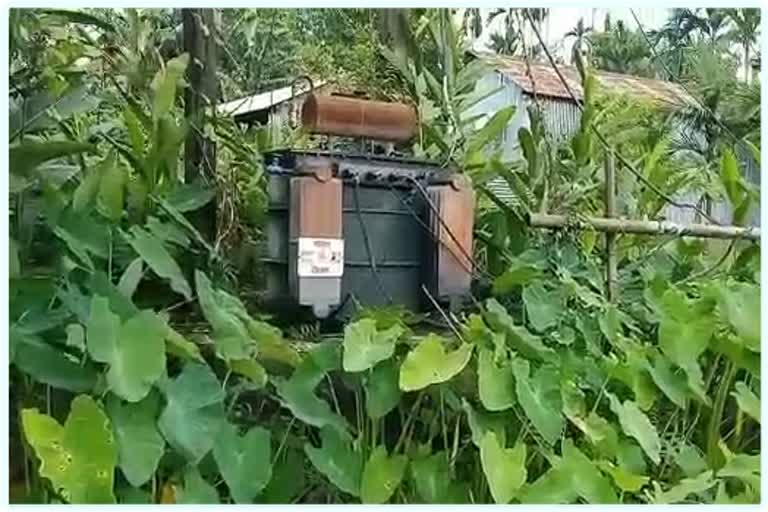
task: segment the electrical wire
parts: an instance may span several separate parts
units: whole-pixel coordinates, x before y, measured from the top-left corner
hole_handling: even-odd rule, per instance
[[[359,177],[355,175],[354,182],[353,193],[356,213],[361,230],[369,260],[371,271],[379,291],[387,300],[390,305],[394,302],[391,296],[386,290],[384,286],[376,264],[376,261],[360,206],[359,195]]]
[[[462,258],[453,251],[444,240],[440,239],[426,223],[422,220],[418,214],[396,191],[390,183],[389,188],[391,193],[409,212],[416,222],[429,234],[433,241],[443,245],[451,254],[465,271],[479,278],[492,281],[493,277],[476,269],[481,269],[474,260],[470,259],[471,266],[466,265]]]
[[[613,151],[620,162],[639,180],[647,186],[656,194],[663,199],[669,204],[681,208],[692,209],[715,225],[722,225],[716,220],[699,207],[693,204],[680,202],[675,200],[661,190],[636,169],[632,163],[612,147],[603,134],[599,130],[593,122],[590,127],[606,150]],[[585,111],[582,102],[577,99],[570,86],[563,75],[551,53],[545,43],[540,33],[533,22],[528,11],[523,11],[530,24],[546,56],[558,77],[571,98],[579,109],[583,115]]]

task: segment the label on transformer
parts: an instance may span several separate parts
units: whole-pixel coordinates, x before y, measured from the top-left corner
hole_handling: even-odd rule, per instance
[[[344,239],[317,238],[310,238],[302,237],[298,239],[298,266],[297,273],[299,277],[341,277],[343,274],[344,260]]]

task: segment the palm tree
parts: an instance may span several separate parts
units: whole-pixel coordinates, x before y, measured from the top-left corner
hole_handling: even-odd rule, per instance
[[[585,27],[583,18],[579,18],[576,26],[565,34],[564,38],[568,38],[575,37],[576,39],[572,46],[571,55],[571,62],[575,64],[580,56],[582,58],[585,51],[591,50],[592,43],[589,34],[593,30],[592,27]]]
[[[608,71],[645,76],[653,76],[650,64],[650,50],[643,36],[637,32],[628,29],[622,21],[618,21],[611,26],[610,31],[595,34],[592,38],[592,54],[594,63],[597,68]]]
[[[518,50],[520,41],[519,34],[516,32],[502,34],[496,33],[490,34],[491,41],[487,45],[487,47],[496,53],[502,55],[515,55]]]
[[[521,32],[526,23],[526,19],[522,16],[527,13],[540,30],[541,23],[549,16],[549,9],[544,8],[514,9],[497,8],[490,13],[486,23],[489,25],[499,16],[503,16],[503,34],[491,35],[491,43],[487,46],[497,52],[511,55],[518,51],[519,44],[528,42],[521,40]],[[541,50],[539,43],[535,42],[534,44],[527,44],[528,49],[531,57],[535,57]]]
[[[462,29],[466,35],[476,38],[480,36],[483,28],[481,10],[478,8],[465,8],[462,17]]]
[[[744,54],[744,60],[743,67],[745,80],[750,81],[751,77],[751,59],[750,61],[752,45],[755,43],[760,23],[760,9],[726,9],[726,14],[734,25],[728,34],[731,39],[742,45]]]

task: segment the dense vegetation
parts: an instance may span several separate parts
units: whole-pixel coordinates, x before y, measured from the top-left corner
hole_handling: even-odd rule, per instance
[[[307,143],[295,132],[278,142],[267,129],[245,131],[228,119],[210,119],[205,133],[217,143],[217,172],[213,182],[183,176],[183,140],[198,127],[183,115],[183,92],[189,57],[179,49],[178,12],[128,9],[90,11],[12,10],[10,24],[10,457],[12,501],[40,503],[578,503],[757,503],[760,499],[760,249],[757,243],[619,236],[618,301],[604,298],[602,238],[592,231],[568,230],[555,234],[528,229],[525,220],[528,212],[549,211],[578,216],[602,213],[601,173],[607,152],[590,129],[593,122],[638,169],[643,181],[618,168],[621,215],[658,218],[666,202],[647,183],[669,195],[688,190],[732,203],[735,224],[744,223],[760,196],[741,172],[736,143],[759,160],[759,83],[730,85],[733,75],[700,73],[702,66],[687,63],[685,79],[702,103],[684,112],[670,112],[601,91],[586,65],[583,125],[573,139],[558,144],[545,133],[534,105],[531,128],[519,131],[524,160],[505,163],[496,142],[515,110],[503,107],[478,128],[469,111],[479,98],[473,88],[484,64],[464,58],[468,38],[449,11],[225,10],[216,33],[221,40],[221,99],[228,99],[304,73],[340,73],[379,96],[408,96],[419,106],[420,134],[410,150],[415,156],[454,161],[473,179],[480,199],[476,214],[478,280],[474,305],[440,328],[400,309],[364,310],[338,333],[314,324],[279,326],[262,312],[252,290],[257,275],[244,248],[258,242],[265,201],[261,153],[278,143]],[[734,60],[726,46],[700,47],[698,43],[676,49],[686,63],[705,58],[717,70]],[[196,211],[215,203],[218,225],[213,238],[198,229]],[[703,129],[705,140],[679,140],[672,121],[681,116]],[[502,203],[485,184],[499,175],[509,183],[515,199]]]

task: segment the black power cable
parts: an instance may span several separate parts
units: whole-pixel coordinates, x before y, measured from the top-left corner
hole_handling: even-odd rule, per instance
[[[356,213],[366,248],[371,269],[375,281],[380,293],[385,297],[390,305],[394,302],[391,296],[386,290],[384,286],[376,264],[376,261],[360,206],[359,195],[359,177],[355,175],[353,191]]]

